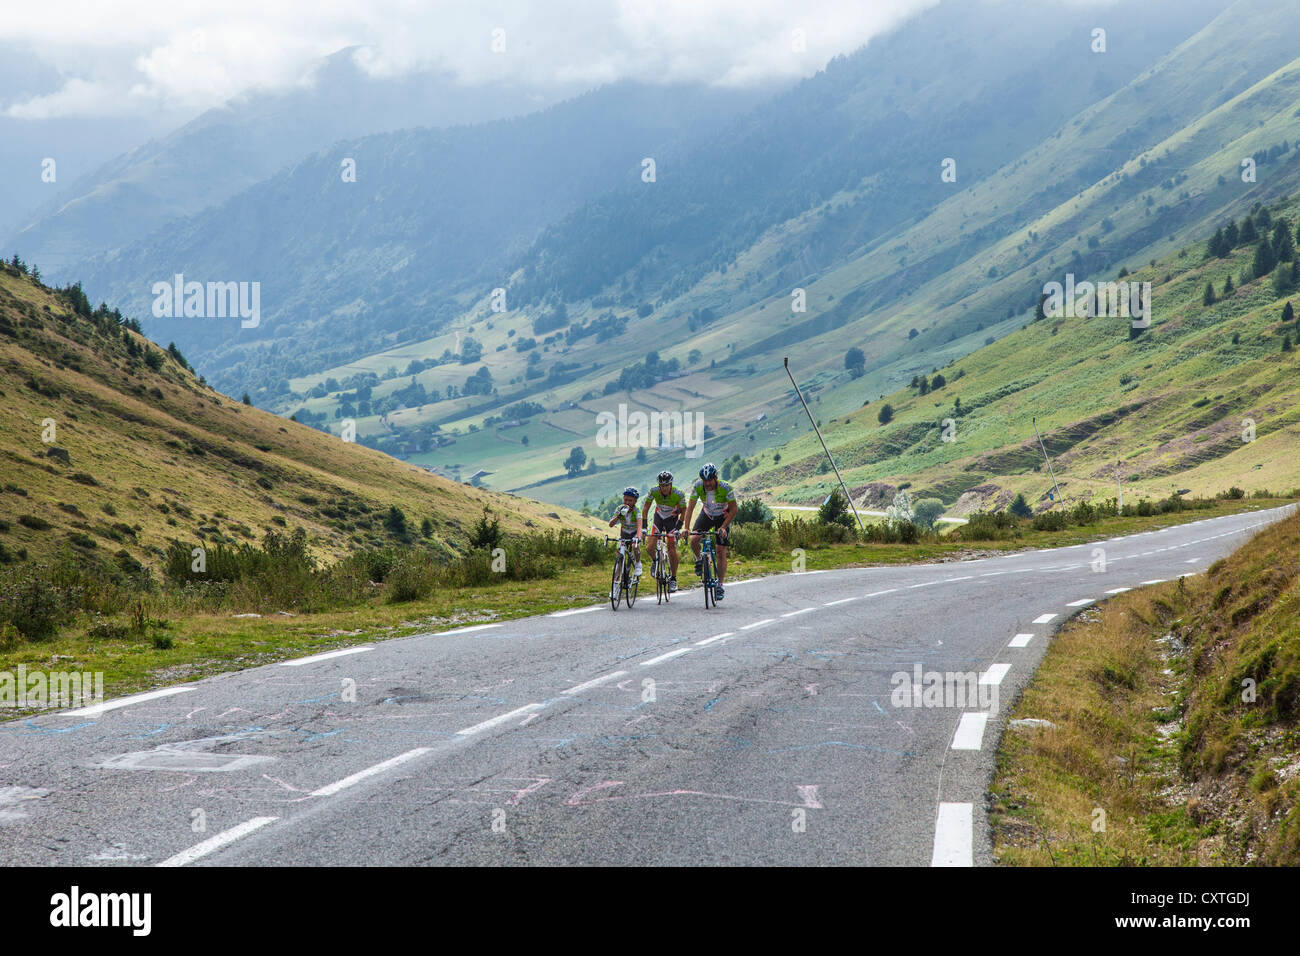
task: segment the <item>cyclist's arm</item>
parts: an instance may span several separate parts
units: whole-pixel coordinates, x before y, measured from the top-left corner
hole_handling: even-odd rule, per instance
[[[726,510],[726,515],[720,529],[725,531],[733,520],[738,512],[738,503],[733,499],[727,503]]]
[[[691,520],[695,507],[695,500],[693,497],[689,504],[683,523],[683,528],[689,531],[691,526]]]

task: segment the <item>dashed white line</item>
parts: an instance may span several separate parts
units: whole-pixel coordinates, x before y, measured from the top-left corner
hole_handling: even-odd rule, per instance
[[[973,805],[969,803],[946,803],[940,803],[936,824],[931,866],[936,867],[973,866]]]
[[[788,612],[780,615],[781,618],[786,618],[809,612],[817,609],[813,607],[807,607]]]
[[[468,736],[494,727],[526,714],[542,709],[545,705],[538,703],[531,703],[510,712],[490,719],[456,732],[460,736]]]
[[[256,817],[229,829],[221,832],[157,864],[158,867],[177,867],[184,866],[278,819],[278,817],[270,816],[266,817]]]
[[[946,579],[945,579],[943,583],[950,583],[958,581],[962,581],[971,579],[975,576],[971,575],[966,576],[962,576]]]
[[[1083,599],[1067,603],[1067,607],[1082,607],[1094,603],[1094,599]]]
[[[162,689],[131,696],[107,702],[100,703],[77,709],[61,712],[60,716],[99,717],[104,712],[146,701],[192,691],[197,689],[191,686],[182,686]]]
[[[335,658],[373,650],[373,646],[360,646],[333,651],[287,661],[280,662],[280,666],[301,666]]]
[[[1031,623],[1038,624],[1042,624],[1049,623],[1058,615],[1054,613],[1044,613],[1037,618]]]
[[[1011,665],[1007,663],[994,663],[979,677],[978,684],[983,685],[1000,685],[1000,684],[1010,669]]]
[[[585,682],[570,688],[562,692],[563,695],[573,695],[627,675],[627,671],[619,670]]]
[[[664,654],[647,661],[641,662],[641,666],[651,666],[681,655],[690,652],[691,648],[681,648]]]
[[[603,608],[603,605],[594,605],[596,606],[553,612],[547,616],[555,618],[569,616],[577,614],[592,612]]]
[[[1009,643],[1008,647],[1020,648],[1027,647],[1034,636],[1032,633],[1019,633],[1014,636]]]
[[[490,623],[488,624],[475,625],[441,632],[434,632],[428,636],[439,637],[458,635],[487,629],[501,627],[502,623]],[[599,609],[599,606],[593,609]]]
[[[855,596],[847,598],[841,599],[835,601],[827,602],[823,605],[824,607],[834,606],[856,600],[857,600],[862,596]]]
[[[430,748],[417,748],[365,769],[311,792],[310,796],[315,797],[330,796],[356,784],[361,781],[416,758],[428,752]]]
[[[727,637],[733,636],[734,632],[725,632],[720,634],[695,642],[695,646],[704,646]]]
[[[1161,583],[1165,583],[1165,579],[1154,579],[1151,580],[1140,582],[1140,585],[1144,586],[1149,585],[1153,585]]]
[[[773,622],[776,619],[764,619],[741,627],[740,630],[744,631],[762,626]]]
[[[981,749],[983,735],[989,716],[989,712],[968,712],[962,714],[950,748],[956,750],[977,750]]]
[[[1128,587],[1121,587],[1113,589],[1104,592],[1109,595],[1114,595],[1123,593],[1127,592],[1132,589]]]

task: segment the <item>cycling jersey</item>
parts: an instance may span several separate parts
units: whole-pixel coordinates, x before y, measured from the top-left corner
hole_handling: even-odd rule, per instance
[[[738,501],[730,484],[720,479],[718,479],[716,491],[709,491],[703,488],[703,479],[699,479],[693,486],[690,498],[691,505],[698,500],[702,503],[702,510],[705,515],[716,517],[724,514],[729,503]]]
[[[676,509],[680,508],[684,509],[686,504],[685,495],[674,485],[667,495],[663,494],[657,486],[647,495],[647,500],[655,504],[655,518],[666,518],[673,514]]]
[[[637,524],[637,510],[634,505],[632,508],[621,504],[615,516],[619,518],[620,528],[623,536],[635,531]]]

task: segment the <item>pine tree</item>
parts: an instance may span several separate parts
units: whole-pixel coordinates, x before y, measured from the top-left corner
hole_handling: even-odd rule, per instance
[[[1295,246],[1288,223],[1283,219],[1278,219],[1273,234],[1273,252],[1278,263],[1291,262],[1295,259]]]
[[[1234,288],[1231,275],[1228,275],[1225,279],[1223,291],[1223,296],[1225,297],[1231,294],[1234,290]]]
[[[1237,247],[1239,243],[1239,231],[1235,222],[1231,222],[1224,228],[1224,236],[1226,247],[1229,252]]]
[[[1294,317],[1294,310],[1291,302],[1287,301],[1284,306],[1281,316],[1281,322],[1285,323],[1293,321]]]
[[[1289,333],[1284,336],[1284,339],[1282,345],[1282,352],[1291,352],[1293,348],[1291,337]]]
[[[1212,283],[1208,281],[1204,291],[1202,304],[1206,306],[1214,304],[1216,300],[1215,294]]]
[[[1259,235],[1254,222],[1249,215],[1244,218],[1240,229],[1238,245],[1245,245],[1258,241]]]
[[[1225,256],[1226,252],[1226,248],[1223,228],[1219,227],[1209,242],[1207,249],[1209,257],[1221,258]]]
[[[1252,265],[1252,273],[1257,279],[1271,273],[1276,264],[1271,245],[1266,239],[1261,239],[1258,243]]]

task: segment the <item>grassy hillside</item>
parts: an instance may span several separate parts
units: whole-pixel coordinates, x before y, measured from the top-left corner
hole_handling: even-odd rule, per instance
[[[825,424],[824,433],[846,479],[859,493],[888,501],[896,487],[910,481],[913,496],[936,496],[960,513],[1005,506],[1018,491],[1032,502],[1045,502],[1052,484],[1034,436],[1035,417],[1064,495],[1114,497],[1120,477],[1129,496],[1163,497],[1182,488],[1207,495],[1234,486],[1288,490],[1300,484],[1300,468],[1292,454],[1300,433],[1300,352],[1284,350],[1300,338],[1295,321],[1282,322],[1287,301],[1298,296],[1290,261],[1258,279],[1251,274],[1257,244],[1243,244],[1223,257],[1209,256],[1203,242],[1143,266],[1122,280],[1152,283],[1152,326],[1134,338],[1127,318],[1063,318],[1041,319],[939,370],[947,383],[922,395],[920,388],[905,388]],[[834,476],[824,474],[820,447],[810,435],[782,447],[779,465],[767,458],[741,480],[743,489],[800,501],[828,493]],[[1300,202],[1279,203],[1267,217],[1294,238]],[[884,403],[894,408],[893,421],[882,426],[878,417]],[[1215,302],[1204,303],[1207,283],[1215,290]],[[944,441],[943,420],[951,418],[950,441]]]
[[[996,851],[1001,862],[1022,865],[1156,865],[1261,864],[1293,866],[1300,862],[1300,561],[1300,516],[1294,516],[1261,532],[1230,557],[1213,564],[1207,574],[1127,594],[1090,611],[1061,631],[1011,717],[1047,720],[1052,726],[1014,725],[1003,738],[992,794]]]
[[[403,510],[411,536],[446,552],[463,550],[467,531],[487,506],[500,515],[503,530],[574,528],[580,517],[536,502],[459,485],[356,444],[348,443],[229,399],[200,383],[182,363],[103,311],[92,314],[83,299],[56,293],[7,265],[0,272],[0,393],[6,413],[0,417],[0,561],[43,558],[67,547],[132,563],[156,564],[171,540],[235,544],[260,540],[267,531],[303,527],[318,557],[333,558],[357,547],[391,542],[395,534],[387,515],[394,505]],[[423,520],[430,521],[430,534],[420,535]]]

